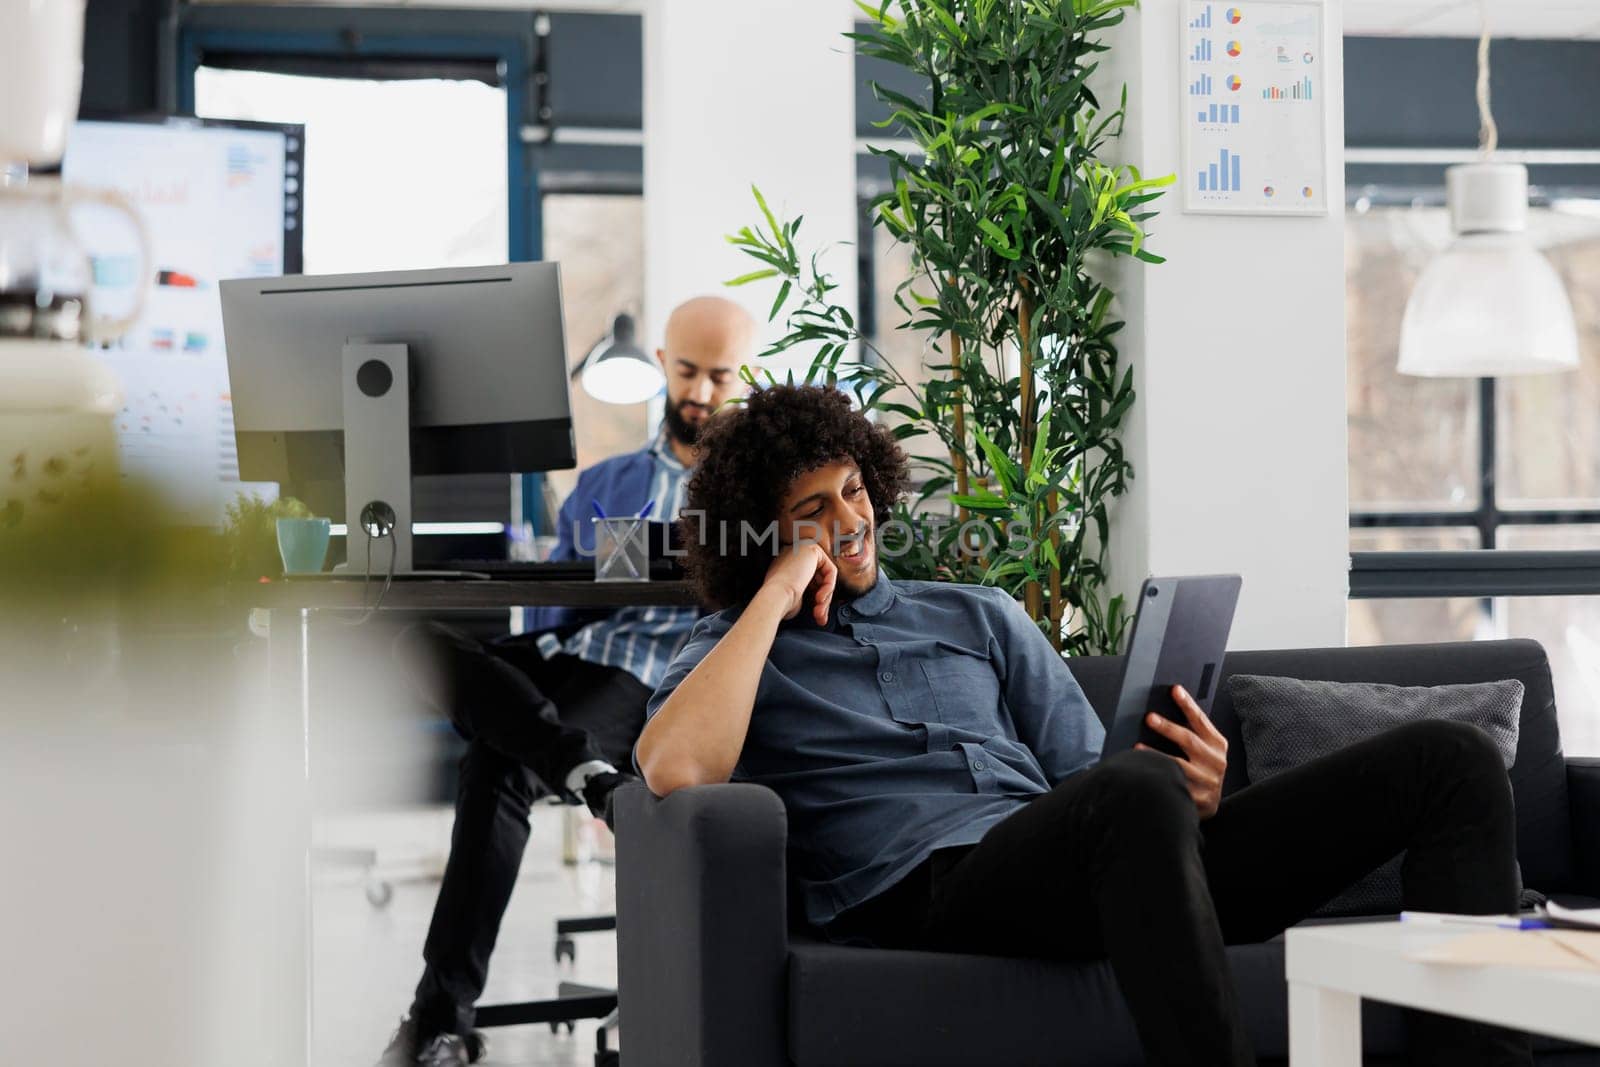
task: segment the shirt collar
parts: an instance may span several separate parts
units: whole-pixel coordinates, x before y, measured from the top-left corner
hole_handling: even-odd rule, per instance
[[[876,582],[868,592],[850,601],[846,605],[855,617],[870,618],[881,614],[894,602],[896,595],[892,580],[879,568]]]
[[[679,459],[673,450],[667,426],[663,423],[659,429],[654,440],[646,449],[655,461],[673,471],[684,472],[689,470]]]

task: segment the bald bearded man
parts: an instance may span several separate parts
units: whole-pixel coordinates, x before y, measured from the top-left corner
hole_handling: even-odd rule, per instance
[[[485,1041],[474,1029],[475,1004],[484,989],[489,962],[529,835],[529,811],[540,787],[586,805],[609,823],[611,793],[625,780],[648,698],[699,616],[692,608],[633,607],[585,620],[564,609],[534,610],[528,633],[486,644],[434,622],[407,631],[396,645],[397,657],[424,695],[469,743],[461,764],[451,849],[424,949],[425,969],[411,1008],[379,1062],[379,1067],[461,1067],[482,1057]],[[662,521],[677,519],[701,426],[715,408],[741,391],[739,367],[753,355],[757,324],[738,304],[710,296],[691,299],[673,311],[656,354],[666,375],[667,403],[663,428],[646,448],[603,461],[584,471],[561,509],[555,559],[579,559],[579,544],[593,546],[588,521],[596,504],[608,515],[634,514],[652,499]]]

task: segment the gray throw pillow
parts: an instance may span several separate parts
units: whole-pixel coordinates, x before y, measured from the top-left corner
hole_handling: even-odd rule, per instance
[[[1484,730],[1496,745],[1508,770],[1515,761],[1524,684],[1516,680],[1431,687],[1404,687],[1373,683],[1344,683],[1237,674],[1229,679],[1230,696],[1241,726],[1249,780],[1255,783],[1411,721],[1442,719],[1474,724]],[[1371,915],[1397,912],[1401,905],[1400,856],[1359,880],[1319,910],[1317,915]]]

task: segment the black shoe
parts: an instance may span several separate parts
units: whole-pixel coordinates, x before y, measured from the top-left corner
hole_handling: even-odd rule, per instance
[[[469,1067],[472,1061],[467,1040],[458,1034],[438,1034],[416,1053],[414,1063],[420,1067]]]
[[[457,1061],[449,1059],[426,1059],[427,1051],[419,1047],[419,1033],[415,1022],[409,1016],[402,1019],[376,1067],[413,1067],[417,1064],[438,1065],[454,1065]],[[458,1035],[436,1035],[428,1044],[429,1049],[438,1042],[439,1037],[447,1037],[465,1047],[466,1057],[461,1063],[475,1063],[483,1057],[487,1049],[487,1041],[481,1033],[473,1030],[463,1038]]]
[[[591,776],[585,783],[582,790],[583,799],[593,815],[601,820],[609,827],[613,827],[613,812],[612,801],[615,790],[627,782],[635,780],[636,776],[625,772],[604,772]]]
[[[374,1067],[412,1067],[416,1060],[417,1037],[415,1024],[410,1017],[403,1017],[389,1043]]]

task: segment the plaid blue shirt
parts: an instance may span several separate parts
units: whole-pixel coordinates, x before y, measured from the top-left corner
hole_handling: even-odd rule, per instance
[[[580,559],[576,537],[580,535],[592,555],[592,533],[586,535],[595,502],[609,515],[622,516],[637,513],[649,499],[655,502],[652,518],[670,522],[679,516],[690,470],[673,453],[664,428],[651,445],[640,451],[608,459],[586,470],[560,510],[557,546],[551,559]],[[624,669],[651,689],[660,683],[668,666],[701,614],[694,608],[663,606],[618,608],[606,618],[586,625],[563,643],[550,633],[539,638],[538,647],[547,658],[562,651],[596,664]],[[533,630],[556,624],[556,618],[546,615],[536,618]]]

